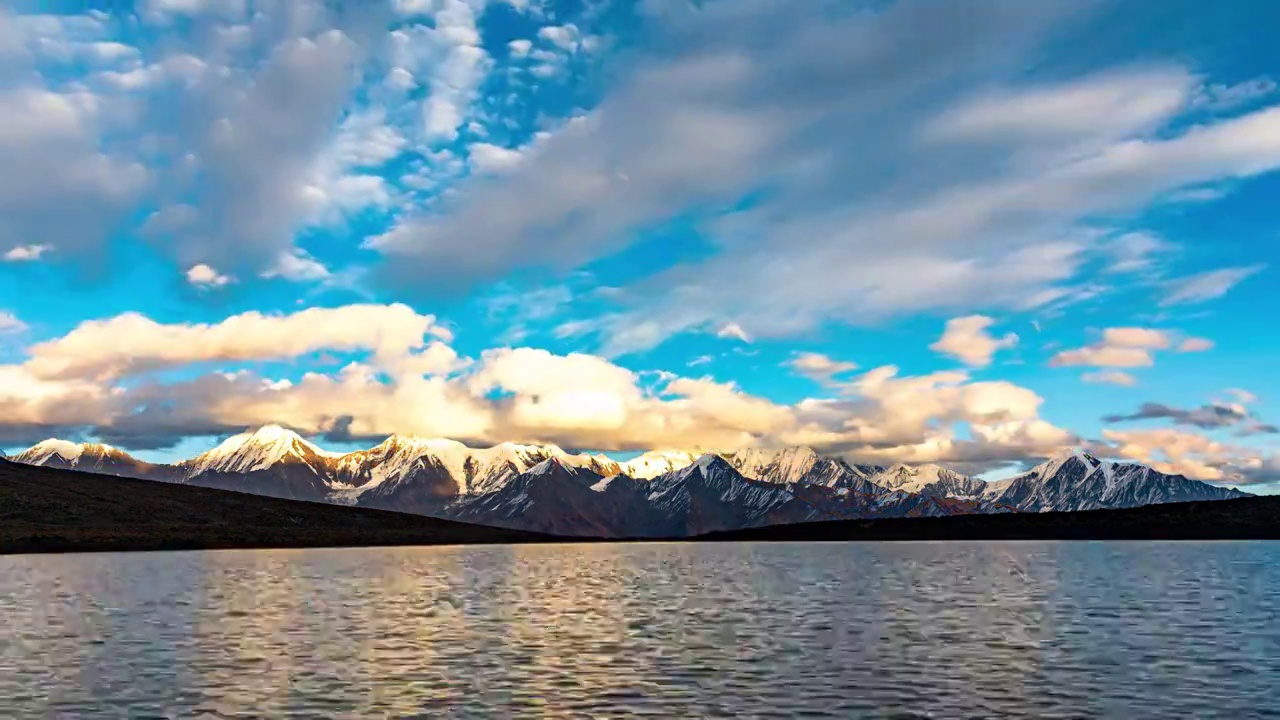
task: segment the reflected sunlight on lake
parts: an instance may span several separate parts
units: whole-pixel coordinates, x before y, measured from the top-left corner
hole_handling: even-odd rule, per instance
[[[936,717],[1280,717],[1280,624],[1280,543],[891,543],[887,544],[618,544],[280,551],[234,551],[1,557],[0,562],[0,704],[7,716],[135,716],[530,717],[673,716],[746,717],[884,717],[893,712]]]

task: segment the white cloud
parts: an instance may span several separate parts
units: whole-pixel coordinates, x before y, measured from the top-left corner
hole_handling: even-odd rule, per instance
[[[532,41],[525,39],[518,39],[509,42],[508,46],[511,56],[517,58],[523,58],[528,55],[532,47]]]
[[[1160,125],[1184,106],[1190,95],[1193,78],[1181,69],[1175,67],[1151,71],[1104,73],[1078,80],[1026,89],[1000,91],[966,101],[935,120],[926,133],[931,137],[947,140],[976,139],[1007,141],[1010,135],[1029,135],[1062,141],[1072,154],[1103,149],[1105,144]]]
[[[573,52],[578,48],[581,36],[577,27],[571,23],[560,26],[546,26],[539,29],[538,36],[543,39],[548,41],[565,52]]]
[[[1008,333],[998,339],[986,330],[995,322],[991,318],[979,315],[950,319],[941,338],[930,346],[931,349],[958,359],[968,365],[975,367],[987,367],[998,350],[1015,347],[1019,337],[1014,333]]]
[[[640,281],[621,296],[625,309],[602,334],[606,355],[636,350],[731,317],[750,317],[753,335],[773,338],[811,330],[821,322],[870,323],[922,310],[975,311],[1078,302],[1098,294],[1083,274],[1109,252],[1091,222],[1100,217],[1128,216],[1173,191],[1256,175],[1280,167],[1280,109],[1270,108],[1200,126],[1178,125],[1198,80],[1185,68],[1170,66],[1069,76],[1064,81],[975,87],[968,79],[977,73],[1006,77],[1030,55],[1040,56],[1040,33],[1080,6],[977,4],[941,11],[907,2],[833,18],[786,3],[710,4],[696,11],[649,7],[665,34],[661,55],[644,56],[574,132],[559,133],[534,160],[496,182],[463,183],[437,213],[405,216],[376,246],[388,256],[388,279],[409,283],[447,264],[453,283],[480,282],[533,262],[517,249],[537,245],[559,270],[615,252],[640,230],[695,209],[708,208],[704,232],[719,251]],[[744,211],[718,216],[745,197],[760,198]],[[1131,250],[1120,266],[1133,272],[1143,258]],[[920,134],[922,125],[952,130]]]
[[[172,131],[175,136],[164,144],[168,170],[158,190],[164,202],[144,228],[149,239],[170,250],[184,267],[200,261],[239,275],[257,275],[292,248],[295,233],[305,225],[339,217],[352,208],[385,201],[381,177],[340,172],[346,163],[373,159],[382,150],[377,135],[356,135],[350,125],[339,126],[365,52],[373,51],[342,30],[323,27],[329,16],[315,13],[317,6],[307,2],[292,5],[295,15],[282,6],[269,6],[252,17],[254,41],[269,48],[265,56],[250,64],[209,72],[177,102],[191,110]]]
[[[362,112],[351,114],[341,123],[332,147],[328,152],[339,166],[346,168],[377,167],[398,156],[409,144],[407,139],[396,129],[388,125],[385,109],[374,108]]]
[[[311,309],[281,317],[246,313],[210,325],[160,324],[134,313],[82,324],[65,336],[34,345],[22,365],[0,366],[0,437],[25,437],[53,426],[86,427],[115,443],[151,447],[173,443],[179,436],[216,433],[276,421],[311,432],[342,431],[363,436],[403,432],[489,442],[516,440],[611,450],[696,446],[728,450],[746,445],[803,443],[869,460],[950,461],[987,464],[1049,451],[1072,438],[1037,416],[1041,399],[1029,390],[1004,382],[971,383],[963,372],[899,378],[896,367],[881,367],[834,385],[842,399],[808,399],[788,406],[748,394],[733,384],[660,373],[638,373],[597,356],[578,353],[559,355],[533,347],[484,350],[476,360],[461,357],[446,344],[452,337],[433,320],[404,306],[365,305]],[[148,374],[170,369],[287,359],[322,350],[372,352],[371,361],[354,361],[335,373],[311,372],[290,383],[244,371],[212,371],[189,380],[165,383]],[[852,371],[850,364],[831,361],[822,367],[832,375]],[[968,424],[970,439],[957,438],[957,423]],[[815,370],[812,358],[798,364]]]
[[[426,346],[428,335],[447,340],[452,336],[429,315],[420,315],[403,304],[385,305],[351,305],[335,308],[311,308],[287,315],[264,315],[255,311],[232,316],[216,324],[160,324],[138,313],[126,313],[109,319],[84,322],[63,337],[40,343],[30,348],[30,359],[25,366],[35,376],[50,379],[82,378],[100,380],[201,362],[288,359],[323,349],[350,351],[372,350],[382,364],[391,364]]]
[[[243,7],[243,0],[146,0],[145,5],[150,12],[189,15],[194,15],[215,10],[235,10]]]
[[[1190,352],[1199,352],[1211,350],[1214,346],[1213,341],[1203,338],[1193,338],[1185,338],[1178,346],[1179,352],[1187,353]]]
[[[86,92],[55,93],[35,86],[0,89],[0,161],[0,167],[23,169],[0,174],[0,252],[8,259],[20,259],[37,247],[55,244],[69,257],[75,257],[80,249],[95,247],[125,219],[125,214],[146,185],[147,170],[102,148],[99,133],[98,98]]]
[[[1163,472],[1185,475],[1190,478],[1227,484],[1243,484],[1273,481],[1280,478],[1280,464],[1276,455],[1267,455],[1255,449],[1224,443],[1192,431],[1172,428],[1160,428],[1145,430],[1121,431],[1103,429],[1104,439],[1113,445],[1118,456],[1148,464]]]
[[[1226,394],[1230,395],[1242,404],[1250,404],[1257,401],[1257,396],[1249,391],[1237,388],[1230,388],[1225,391]]]
[[[393,63],[416,76],[422,78],[430,93],[422,105],[422,131],[427,143],[453,140],[465,122],[468,110],[491,63],[490,59],[481,46],[475,7],[464,0],[441,0],[432,6],[434,26],[415,25],[391,31]]]
[[[300,249],[294,249],[279,256],[275,265],[262,273],[262,277],[267,278],[277,277],[297,282],[301,282],[321,280],[331,277],[331,273],[325,265]]]
[[[1278,85],[1275,81],[1267,77],[1258,77],[1232,85],[1210,83],[1198,89],[1192,100],[1193,107],[1202,108],[1214,111],[1227,111],[1262,100],[1276,93]]]
[[[1103,343],[1108,346],[1128,348],[1138,348],[1154,350],[1160,350],[1169,348],[1172,342],[1169,334],[1164,331],[1146,328],[1132,327],[1117,327],[1104,330],[1103,335]]]
[[[232,277],[220,273],[212,267],[206,264],[201,263],[192,266],[186,271],[185,276],[190,284],[203,288],[219,288],[234,282]]]
[[[753,341],[752,336],[748,333],[738,324],[734,322],[729,322],[722,325],[716,332],[716,337],[724,339],[735,339],[745,343],[750,343]]]
[[[95,79],[103,82],[117,90],[130,92],[137,91],[153,91],[165,83],[184,83],[190,86],[200,80],[208,68],[205,62],[189,54],[179,53],[168,56],[159,62],[138,66],[125,71],[105,70],[96,74]]]
[[[0,310],[0,334],[9,334],[22,332],[26,330],[28,326],[14,314],[9,311]]]
[[[37,261],[41,259],[44,254],[52,250],[52,246],[48,244],[34,244],[30,245],[22,245],[13,247],[1,256],[3,260],[12,262]]]
[[[523,155],[520,150],[506,148],[487,143],[473,143],[468,148],[469,158],[473,167],[481,172],[496,173],[508,172],[513,169],[521,162]]]
[[[810,378],[822,383],[833,382],[834,376],[851,372],[857,369],[858,365],[852,362],[835,360],[823,354],[814,352],[797,352],[784,365]]]
[[[1167,287],[1167,293],[1160,302],[1161,307],[1201,303],[1221,297],[1242,281],[1262,271],[1266,267],[1260,264],[1254,266],[1227,268],[1204,272],[1171,281]]]
[[[916,377],[899,377],[897,367],[885,366],[872,369],[843,385],[843,393],[852,399],[845,401],[803,401],[798,408],[819,423],[796,430],[788,436],[794,442],[818,444],[836,448],[845,447],[856,457],[873,462],[926,462],[939,461],[990,463],[1003,459],[1043,455],[1072,443],[1075,437],[1038,417],[1038,410],[1043,400],[1032,391],[1007,382],[970,382],[966,372],[942,372]],[[957,423],[967,424],[972,440],[959,440],[954,429]]]
[[[298,220],[317,225],[335,224],[364,209],[390,206],[393,201],[392,191],[384,177],[379,172],[379,168],[400,155],[410,143],[397,129],[389,126],[384,110],[376,108],[350,115],[341,123],[328,146],[313,157],[299,193],[304,213]],[[296,249],[281,254],[296,253]]]
[[[1173,342],[1169,333],[1159,330],[1135,327],[1119,327],[1105,329],[1101,341],[1087,347],[1060,351],[1049,360],[1050,367],[1075,366],[1089,366],[1109,368],[1126,368],[1147,367],[1154,364],[1153,352],[1170,348]]]
[[[1055,355],[1048,364],[1052,367],[1085,365],[1089,366],[1119,368],[1149,367],[1154,364],[1151,352],[1145,349],[1099,345],[1071,350],[1065,350]]]
[[[1112,370],[1101,371],[1082,374],[1081,378],[1085,383],[1108,384],[1129,387],[1136,385],[1136,378],[1130,374],[1125,372]]]
[[[395,67],[389,71],[384,81],[387,86],[400,91],[406,91],[417,87],[417,82],[412,73],[401,67]]]
[[[1160,253],[1167,253],[1173,249],[1171,244],[1148,232],[1129,232],[1111,239],[1104,246],[1104,250],[1112,259],[1106,270],[1113,273],[1135,273],[1156,271],[1154,258]]]

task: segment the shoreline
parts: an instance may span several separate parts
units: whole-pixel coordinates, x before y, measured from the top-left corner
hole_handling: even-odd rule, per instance
[[[283,549],[573,543],[732,542],[1083,541],[1139,541],[1280,540],[1280,496],[1153,505],[1118,510],[827,521],[717,532],[687,537],[647,538],[608,538],[552,535],[438,519],[429,516],[284,499],[231,491],[21,465],[0,460],[0,555],[247,549]]]

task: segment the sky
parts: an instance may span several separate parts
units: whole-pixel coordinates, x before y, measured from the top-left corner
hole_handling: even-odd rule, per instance
[[[191,455],[242,429],[278,422],[335,449],[366,447],[393,433],[451,437],[474,445],[533,441],[624,456],[651,449],[803,445],[865,463],[932,462],[997,478],[1070,446],[1256,492],[1280,492],[1280,339],[1274,325],[1280,252],[1280,56],[1273,48],[1280,6],[1272,2],[939,0],[390,0],[149,0],[95,4],[6,1],[0,16],[0,447],[11,452],[48,437],[106,442],[157,462]]]

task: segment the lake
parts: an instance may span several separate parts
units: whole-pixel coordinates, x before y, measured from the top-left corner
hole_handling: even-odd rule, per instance
[[[698,717],[984,717],[1233,718],[1280,717],[1280,543],[951,543],[755,544],[628,544],[184,552],[0,557],[0,715],[8,717]]]

